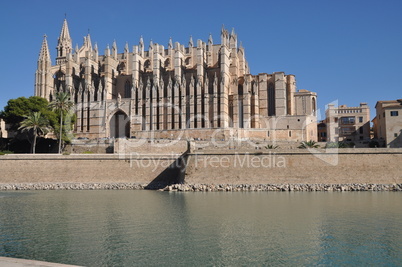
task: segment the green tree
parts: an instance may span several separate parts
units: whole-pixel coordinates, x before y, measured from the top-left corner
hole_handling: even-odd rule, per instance
[[[56,126],[58,123],[57,118],[57,114],[52,111],[48,106],[49,104],[45,98],[34,96],[28,98],[24,97],[20,97],[15,99],[10,99],[4,109],[5,110],[0,113],[0,117],[4,119],[6,123],[10,124],[12,130],[17,130],[21,122],[30,114],[36,112],[41,112],[42,116],[46,118],[49,122],[52,127]]]
[[[40,111],[36,112],[31,113],[27,116],[25,118],[20,124],[19,130],[25,131],[32,132],[34,137],[31,148],[32,153],[35,154],[36,148],[36,146],[37,136],[44,135],[50,130],[49,121],[42,115]]]
[[[71,110],[74,104],[70,99],[70,97],[69,93],[65,92],[59,92],[57,93],[56,93],[54,101],[53,101],[48,105],[51,109],[59,114],[60,123],[58,135],[59,135],[59,153],[61,153],[62,147],[62,138],[63,134],[71,131],[71,127],[66,128],[66,126],[71,126],[72,120],[74,116],[72,111]],[[64,125],[63,123],[63,119],[66,118],[68,119],[64,121]],[[63,130],[64,127],[64,132]]]

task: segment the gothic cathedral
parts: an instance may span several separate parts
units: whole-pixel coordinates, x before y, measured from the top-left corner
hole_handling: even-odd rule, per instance
[[[317,98],[316,93],[305,90],[296,91],[295,76],[279,72],[271,74],[262,73],[257,75],[250,74],[244,47],[238,45],[237,36],[233,29],[230,34],[224,27],[221,31],[221,44],[214,44],[211,34],[206,42],[199,40],[195,43],[190,39],[187,47],[170,39],[167,48],[151,41],[146,51],[142,37],[131,50],[126,43],[123,53],[118,53],[115,41],[111,48],[106,48],[103,55],[99,55],[97,44],[93,45],[89,33],[85,38],[82,46],[73,48],[67,21],[64,20],[57,46],[57,54],[55,65],[52,64],[46,37],[43,40],[35,76],[35,96],[41,96],[51,101],[58,91],[68,91],[75,104],[74,108],[77,118],[74,130],[75,137],[101,138],[110,137],[198,139],[207,140],[213,138],[224,140],[232,138],[263,140],[302,141],[317,139],[316,115]]]

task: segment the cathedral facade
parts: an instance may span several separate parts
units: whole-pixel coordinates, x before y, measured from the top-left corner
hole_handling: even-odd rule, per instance
[[[293,141],[317,140],[316,110],[317,94],[306,90],[296,90],[295,76],[279,72],[254,75],[250,74],[244,48],[238,45],[237,34],[222,28],[220,44],[214,44],[211,34],[206,42],[199,40],[194,43],[191,37],[187,46],[169,40],[167,47],[151,42],[146,50],[142,36],[131,52],[127,43],[123,53],[118,53],[116,42],[101,55],[96,44],[92,44],[90,35],[85,36],[82,46],[73,48],[67,21],[64,20],[56,49],[57,57],[53,66],[45,36],[41,47],[35,79],[35,96],[41,96],[51,101],[59,91],[68,91],[75,104],[74,109],[77,119],[73,131],[76,137],[101,138],[115,137],[201,139],[216,138],[220,140],[226,140],[230,138]]]

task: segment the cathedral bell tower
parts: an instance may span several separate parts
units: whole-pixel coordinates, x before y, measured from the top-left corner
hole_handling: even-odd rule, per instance
[[[56,65],[61,65],[66,59],[68,53],[71,53],[72,49],[72,41],[69,32],[67,21],[65,18],[63,24],[62,29],[60,35],[58,39],[57,50]]]

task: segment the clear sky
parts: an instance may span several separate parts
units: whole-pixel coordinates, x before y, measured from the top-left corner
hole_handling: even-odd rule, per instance
[[[326,104],[333,101],[350,106],[358,106],[360,102],[368,102],[373,117],[376,100],[392,100],[402,98],[402,14],[402,0],[336,0],[236,1],[205,0],[201,1],[145,1],[128,0],[124,1],[84,1],[16,0],[2,2],[0,12],[1,53],[0,72],[0,111],[4,107],[9,99],[21,96],[31,96],[34,92],[34,75],[43,36],[47,35],[51,55],[53,62],[56,54],[55,49],[63,20],[66,13],[73,44],[81,46],[85,35],[90,31],[92,42],[96,42],[102,55],[106,46],[116,40],[119,53],[123,52],[125,42],[129,43],[130,51],[142,35],[147,47],[150,40],[166,46],[170,37],[187,46],[190,35],[196,40],[201,39],[206,42],[211,32],[215,44],[220,43],[220,31],[223,23],[230,32],[233,27],[244,46],[251,74],[268,73],[279,71],[296,75],[298,89],[305,89],[317,92],[319,108],[323,111]]]

